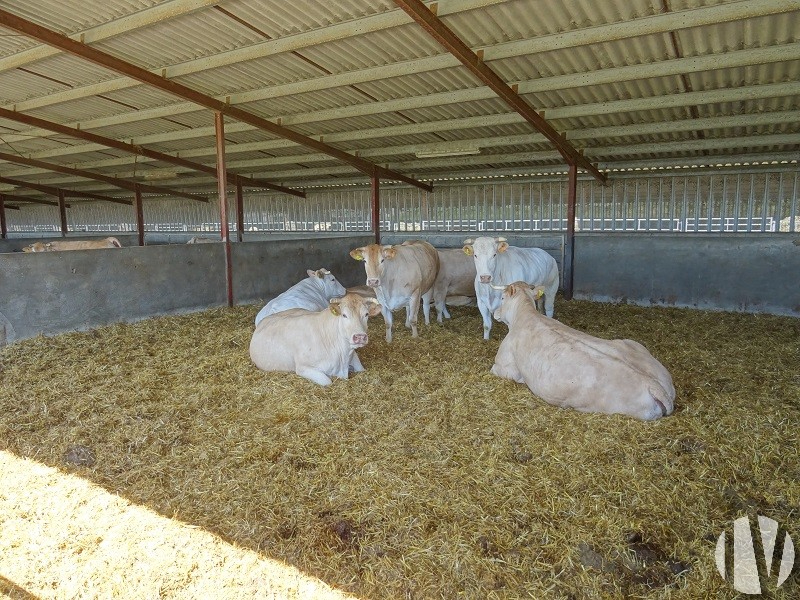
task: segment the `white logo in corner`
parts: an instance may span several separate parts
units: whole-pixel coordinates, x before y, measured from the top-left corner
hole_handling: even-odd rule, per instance
[[[733,588],[744,594],[760,594],[762,590],[762,582],[758,572],[756,552],[752,537],[749,517],[742,517],[734,521],[733,536]],[[779,527],[778,523],[770,518],[759,515],[758,520],[766,569],[765,575],[767,579],[777,576],[772,571],[773,560]],[[793,541],[787,532],[784,537],[780,564],[775,587],[782,585],[790,575],[794,565],[795,553]],[[730,574],[726,572],[726,534],[724,531],[718,538],[715,554],[716,567],[723,578],[730,582]]]

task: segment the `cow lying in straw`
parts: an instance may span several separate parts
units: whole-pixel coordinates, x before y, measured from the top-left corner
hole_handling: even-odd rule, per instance
[[[108,237],[100,240],[60,240],[48,242],[36,242],[23,248],[23,252],[43,252],[73,250],[113,248],[121,248],[122,246],[116,237]]]
[[[381,306],[375,299],[365,299],[356,294],[346,294],[343,298],[331,300],[330,307],[317,312],[300,309],[290,309],[265,317],[256,328],[250,343],[250,356],[254,364],[263,371],[284,371],[293,372],[317,384],[326,386],[332,383],[331,377],[347,379],[350,370],[361,373],[364,369],[355,351],[368,343],[367,325],[368,317],[380,314]]]
[[[533,393],[552,405],[573,408],[582,412],[620,413],[644,420],[653,420],[673,413],[675,392],[670,374],[641,344],[631,340],[607,340],[594,337],[539,314],[534,300],[545,292],[541,285],[531,289],[525,282],[517,282],[504,288],[500,307],[494,312],[494,317],[508,325],[509,332],[500,345],[491,372],[498,376],[526,384]]]

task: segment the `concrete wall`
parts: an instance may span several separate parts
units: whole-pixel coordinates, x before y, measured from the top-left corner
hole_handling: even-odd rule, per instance
[[[82,330],[121,321],[133,321],[161,314],[187,312],[227,304],[224,247],[220,244],[185,245],[181,244],[114,249],[40,253],[0,253],[0,345],[42,334],[53,334],[75,330]],[[234,299],[237,304],[265,302],[304,277],[308,268],[327,267],[346,286],[363,283],[363,265],[349,257],[349,249],[371,242],[370,236],[302,239],[232,244],[232,261],[234,277]]]
[[[667,305],[800,316],[800,236],[789,234],[677,234],[641,233],[599,234],[581,233],[575,237],[574,297],[600,301],[622,301],[645,305]]]

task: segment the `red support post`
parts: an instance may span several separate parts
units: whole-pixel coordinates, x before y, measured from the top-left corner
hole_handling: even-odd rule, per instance
[[[139,185],[137,184],[134,191],[135,193],[135,201],[134,199],[138,237],[138,244],[140,247],[145,245],[145,237],[143,213],[143,207],[141,191]]]
[[[236,204],[237,226],[237,242],[243,242],[244,222],[243,191],[243,187],[241,183],[237,181],[236,188]]]
[[[58,205],[59,209],[60,221],[61,233],[62,237],[66,237],[68,229],[68,225],[67,221],[65,199],[65,194],[63,190],[60,190],[58,196]]]
[[[376,244],[380,244],[380,199],[379,197],[380,179],[377,173],[373,173],[371,177],[371,214],[373,231]]]
[[[220,208],[221,236],[224,243],[226,281],[228,306],[233,307],[233,291],[231,247],[229,234],[226,169],[225,162],[224,117],[223,112],[215,111],[215,118],[218,188]]]
[[[564,299],[571,300],[573,296],[574,270],[574,245],[575,223],[577,191],[577,167],[574,163],[569,165],[568,188],[567,213],[567,224],[565,240],[563,274],[563,285]]]
[[[0,239],[6,239],[7,235],[7,225],[5,209],[5,199],[3,194],[0,194]]]

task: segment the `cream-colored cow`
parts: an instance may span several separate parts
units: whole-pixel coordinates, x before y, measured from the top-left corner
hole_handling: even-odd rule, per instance
[[[23,248],[23,252],[43,252],[92,249],[115,248],[121,248],[122,246],[116,237],[108,237],[100,240],[59,240],[47,242],[36,242]]]
[[[381,307],[376,300],[362,298],[356,294],[346,294],[343,298],[331,300],[330,307],[317,312],[295,308],[269,315],[261,320],[252,337],[249,350],[252,361],[260,370],[293,372],[317,384],[326,386],[332,383],[331,377],[347,379],[350,371],[359,372],[364,369],[355,350],[368,344],[367,317],[378,315]]]
[[[439,257],[435,248],[427,242],[421,240],[405,241],[400,245],[382,245],[374,244],[354,249],[350,253],[351,257],[365,262],[366,285],[375,289],[376,295],[382,307],[382,312],[386,325],[386,342],[392,342],[393,311],[406,306],[406,327],[412,328],[412,337],[417,337],[417,323],[419,308],[421,300],[426,324],[430,323],[430,303],[433,293],[433,286],[438,273]]]
[[[523,281],[504,287],[501,304],[494,314],[495,318],[506,323],[510,330],[499,347],[491,373],[527,385],[535,395],[556,406],[573,408],[582,412],[620,413],[644,420],[653,420],[673,413],[675,392],[670,374],[641,344],[631,340],[610,340],[594,337],[540,314],[535,307],[535,298],[544,294],[544,287],[536,286],[533,290]]]

